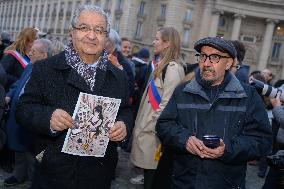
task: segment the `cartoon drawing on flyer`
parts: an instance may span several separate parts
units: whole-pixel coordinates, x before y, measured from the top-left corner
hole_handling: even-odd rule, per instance
[[[108,136],[108,132],[114,124],[119,108],[121,100],[117,99],[99,96],[84,93],[80,93],[73,116],[74,122],[73,128],[70,128],[67,133],[62,150],[62,152],[75,155],[84,156],[89,156],[104,157],[107,147],[109,140]]]

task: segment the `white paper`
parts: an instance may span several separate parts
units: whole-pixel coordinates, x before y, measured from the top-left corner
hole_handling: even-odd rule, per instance
[[[109,141],[108,134],[109,129],[113,126],[118,112],[121,101],[120,99],[111,98],[93,95],[88,94],[84,93],[80,93],[75,109],[73,114],[74,124],[73,128],[69,129],[66,136],[62,150],[62,152],[75,155],[83,156],[87,156],[104,157],[107,146]]]

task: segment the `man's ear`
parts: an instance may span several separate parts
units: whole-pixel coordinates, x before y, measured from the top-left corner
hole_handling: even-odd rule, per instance
[[[235,66],[233,65],[237,64],[236,59],[234,59],[230,58],[230,60],[229,58],[226,64],[226,70],[230,70],[232,66]]]

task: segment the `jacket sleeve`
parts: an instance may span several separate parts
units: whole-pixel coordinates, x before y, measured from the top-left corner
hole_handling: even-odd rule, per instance
[[[247,96],[249,96],[249,102],[247,106],[248,111],[246,113],[245,122],[243,128],[243,130],[240,135],[234,138],[229,141],[225,141],[225,150],[224,155],[219,159],[225,163],[236,164],[242,164],[250,160],[258,159],[266,155],[271,151],[272,143],[272,132],[267,113],[265,109],[264,105],[260,97],[257,93],[255,89],[252,89],[251,94]]]
[[[124,85],[124,96],[121,102],[116,121],[122,121],[125,123],[127,131],[127,138],[129,138],[130,137],[133,123],[133,117],[130,104],[129,103],[129,95],[128,80],[127,76],[125,72],[123,72],[124,77],[122,78]]]
[[[159,118],[156,125],[156,129],[157,135],[161,141],[163,145],[170,146],[174,149],[178,151],[186,153],[187,152],[186,147],[186,143],[188,139],[193,133],[188,129],[187,129],[181,125],[178,121],[178,115],[177,106],[175,98],[175,92],[172,97],[171,97],[169,101]]]
[[[6,86],[9,86],[15,82],[18,78],[13,74],[15,66],[17,60],[11,55],[9,54],[5,54],[7,55],[4,55],[0,63],[3,67],[6,73]]]
[[[31,76],[25,87],[25,92],[21,96],[17,104],[15,113],[16,119],[19,124],[24,126],[35,132],[43,135],[54,136],[51,132],[50,127],[50,121],[52,113],[55,111],[56,107],[48,106],[44,104],[43,91],[41,90],[45,87],[39,87],[44,84],[43,80],[45,75],[42,66],[44,62],[39,62],[33,66],[33,70],[32,71]]]
[[[1,63],[0,64],[0,85],[2,85],[4,87],[6,84],[7,78],[6,73]]]
[[[275,107],[274,107],[272,111],[273,115],[276,120],[280,125],[280,127],[284,128],[284,106],[277,106]]]

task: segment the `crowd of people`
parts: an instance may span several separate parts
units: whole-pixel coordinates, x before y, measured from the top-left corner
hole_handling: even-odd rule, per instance
[[[88,4],[78,6],[72,18],[68,44],[64,45],[58,41],[41,38],[36,28],[24,28],[12,43],[6,32],[2,32],[0,43],[0,114],[1,121],[0,134],[0,164],[2,169],[13,174],[4,180],[4,186],[13,186],[28,181],[32,182],[30,189],[69,188],[67,189],[88,188],[110,189],[118,160],[117,146],[130,153],[130,160],[139,174],[129,180],[135,184],[144,184],[145,189],[167,188],[178,189],[218,189],[245,188],[245,182],[247,163],[258,162],[259,168],[258,176],[266,179],[263,188],[278,188],[280,182],[278,168],[271,168],[267,176],[266,156],[276,153],[283,145],[278,140],[284,116],[280,89],[274,99],[263,96],[262,88],[257,88],[251,83],[253,78],[261,81],[263,85],[272,84],[273,74],[269,69],[262,70],[249,73],[249,66],[243,64],[245,53],[245,46],[239,41],[232,41],[217,37],[206,37],[195,42],[194,47],[196,51],[196,64],[189,66],[181,56],[181,41],[178,31],[172,27],[163,27],[157,30],[153,42],[153,58],[148,48],[143,47],[136,52],[131,52],[131,41],[126,37],[120,37],[118,33],[110,27],[110,18],[100,7]],[[104,157],[82,156],[74,155],[61,152],[68,129],[73,128],[74,119],[72,117],[80,92],[122,100],[114,124],[108,132],[109,140]],[[275,86],[280,88],[284,82],[280,79]]]

